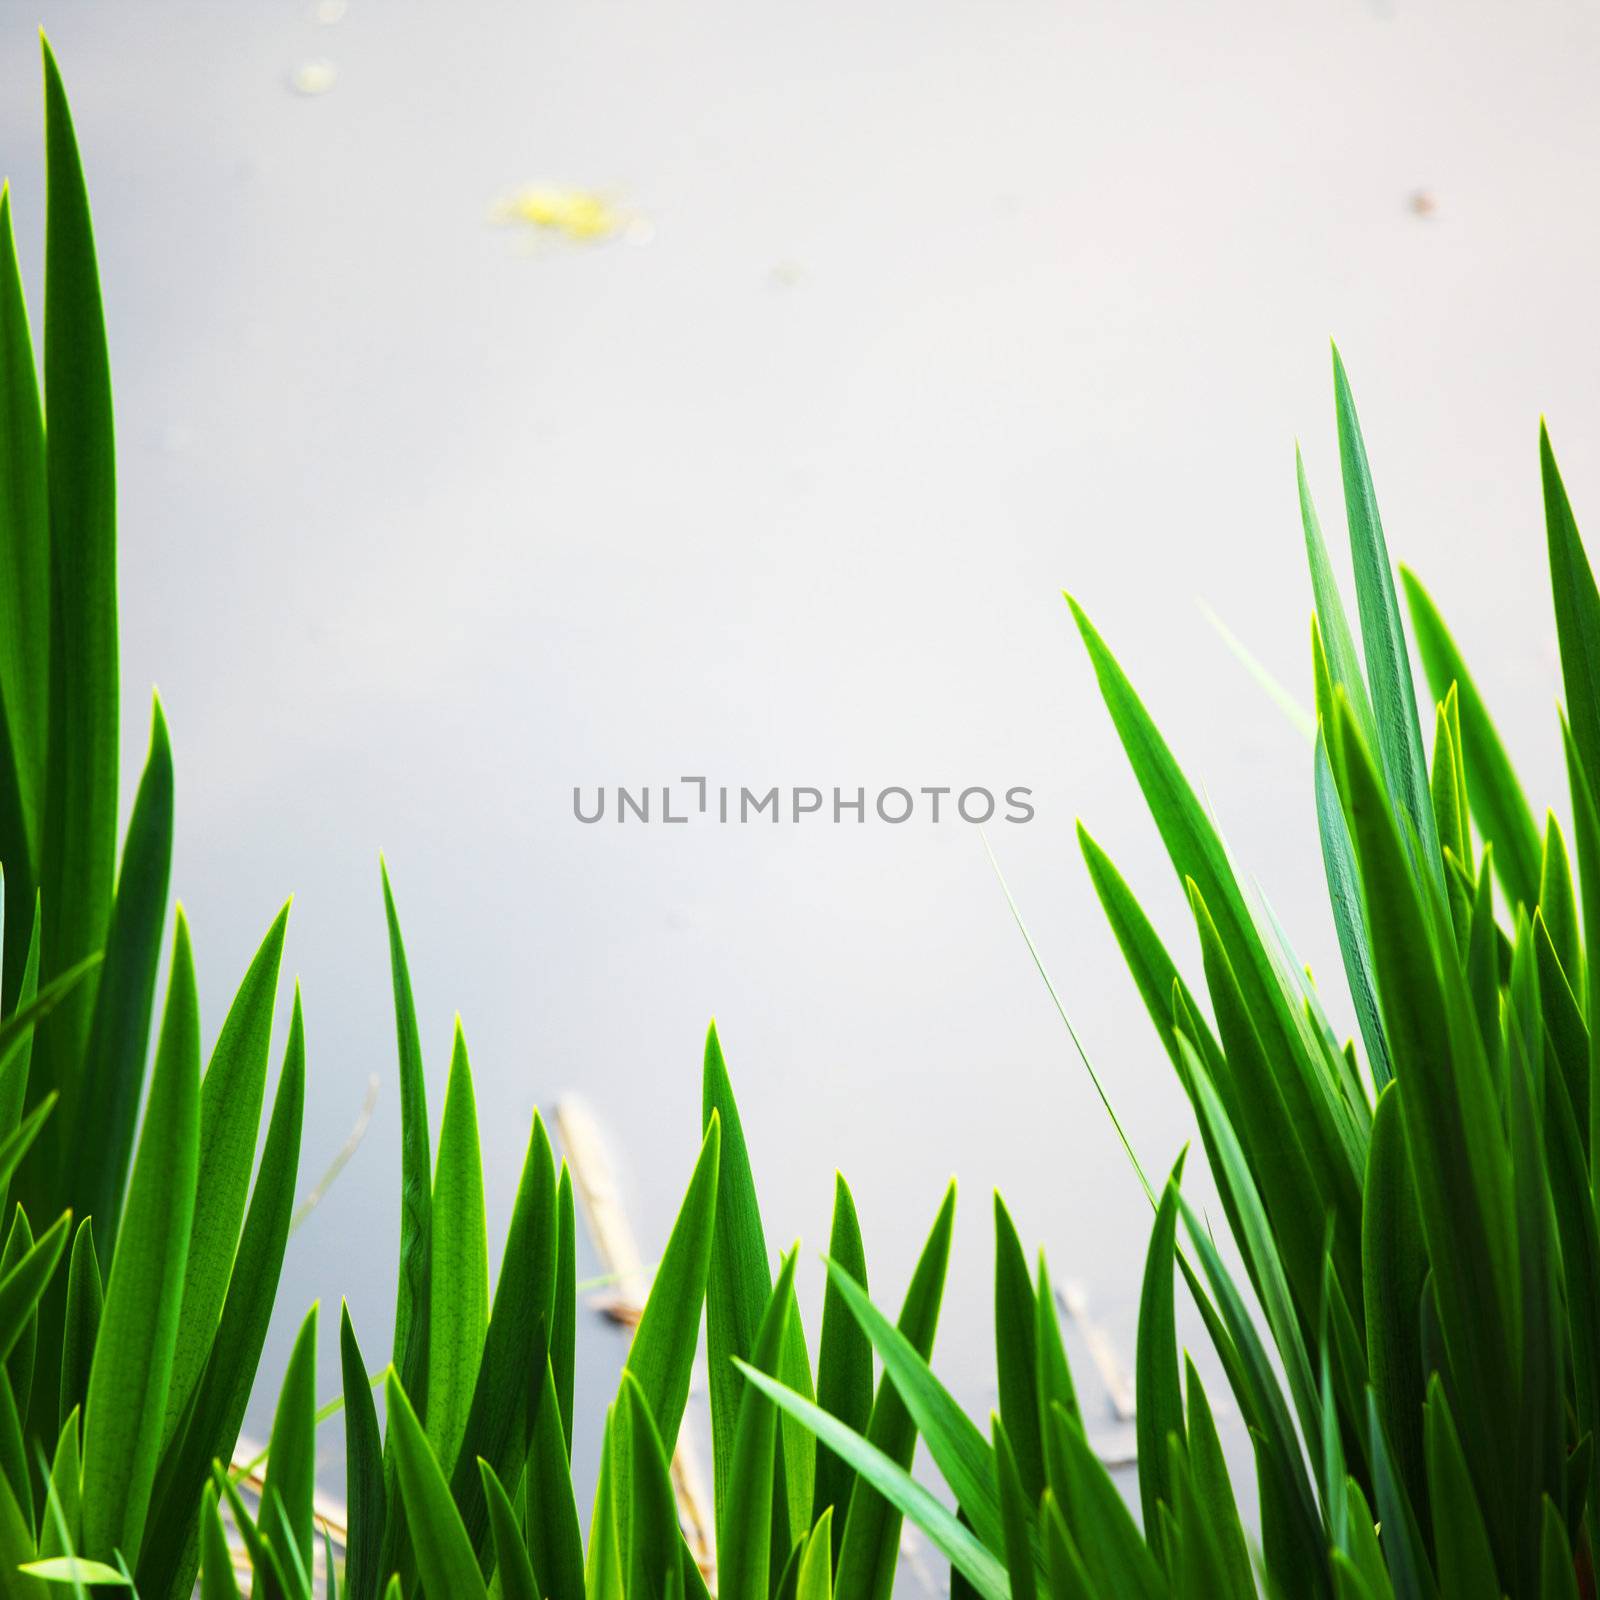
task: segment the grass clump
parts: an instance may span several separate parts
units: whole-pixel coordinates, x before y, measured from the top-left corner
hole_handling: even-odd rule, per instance
[[[1192,989],[1110,857],[1080,828],[1088,874],[1192,1111],[1241,1269],[1232,1269],[1183,1192],[1184,1154],[1156,1185],[1137,1336],[1138,1518],[1090,1448],[1044,1261],[1030,1265],[1004,1203],[994,1201],[996,1414],[984,1428],[962,1412],[931,1369],[956,1203],[947,1192],[893,1321],[872,1297],[850,1188],[838,1179],[822,1326],[814,1346],[800,1323],[793,1250],[773,1262],[728,1070],[714,1028],[705,1042],[698,1156],[605,1421],[598,1493],[585,1519],[573,1489],[576,1226],[572,1182],[536,1113],[497,1277],[491,1282],[471,1063],[458,1028],[435,1150],[405,946],[385,873],[402,1122],[401,1232],[393,1342],[377,1386],[347,1309],[339,1327],[350,1528],[324,1582],[334,1600],[689,1600],[709,1594],[707,1565],[684,1537],[671,1470],[704,1320],[710,1378],[717,1592],[727,1600],[889,1600],[906,1518],[947,1558],[960,1600],[1239,1600],[1258,1595],[1363,1600],[1591,1595],[1600,1511],[1600,799],[1600,599],[1547,437],[1540,438],[1548,549],[1565,685],[1564,739],[1574,834],[1535,821],[1482,697],[1429,594],[1404,573],[1405,601],[1435,707],[1419,717],[1404,623],[1353,400],[1336,355],[1334,390],[1358,619],[1347,616],[1302,468],[1299,494],[1313,589],[1314,799],[1328,893],[1361,1045],[1339,1039],[1304,968],[1233,858],[1112,652],[1075,601],[1071,607],[1112,720],[1191,907],[1198,957]],[[45,48],[48,186],[42,400],[4,197],[0,199],[0,857],[6,871],[0,991],[0,1196],[16,1202],[0,1261],[0,1595],[130,1589],[152,1600],[240,1594],[229,1516],[257,1595],[310,1600],[315,1566],[316,1307],[284,1373],[260,1497],[251,1505],[228,1468],[276,1296],[297,1178],[307,1050],[298,994],[257,1164],[287,907],[270,923],[203,1073],[191,937],[178,909],[158,1023],[173,825],[173,765],[161,707],[118,860],[115,507],[109,373],[85,186],[61,80]],[[1176,1334],[1180,1275],[1253,1443],[1258,1521],[1247,1526],[1218,1441],[1214,1405]],[[920,1438],[948,1490],[935,1495],[910,1471]]]

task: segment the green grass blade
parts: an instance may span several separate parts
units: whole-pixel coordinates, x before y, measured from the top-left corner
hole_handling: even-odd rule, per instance
[[[957,1567],[985,1600],[1009,1600],[1010,1591],[1002,1565],[944,1505],[910,1475],[899,1462],[811,1402],[806,1401],[751,1365],[740,1363],[745,1378],[779,1407],[809,1427],[821,1441],[848,1462],[874,1493],[895,1508],[897,1524],[901,1516],[909,1517],[945,1559]],[[867,1592],[847,1589],[842,1571],[835,1579],[835,1590],[840,1596]]]
[[[346,1304],[341,1307],[340,1339],[346,1442],[348,1536],[346,1554],[345,1589],[347,1600],[376,1600],[382,1580],[380,1551],[386,1516],[386,1495],[381,1438],[372,1389]]]
[[[1380,1093],[1394,1075],[1382,1021],[1353,844],[1340,804],[1323,737],[1319,732],[1315,753],[1315,795],[1326,882],[1344,968],[1375,1087]]]
[[[836,1576],[838,1593],[866,1600],[886,1600],[893,1586],[903,1507],[869,1476],[869,1482],[858,1481],[852,1494]],[[948,1264],[956,1196],[954,1183],[948,1188],[908,1288],[897,1325],[914,1351],[925,1361],[931,1356]],[[916,1440],[916,1425],[893,1381],[885,1374],[878,1388],[866,1436],[872,1448],[902,1470],[910,1467]],[[830,1435],[815,1429],[821,1443],[834,1444]],[[860,1475],[861,1463],[846,1455]],[[961,1569],[976,1583],[975,1574],[965,1566]]]
[[[825,1289],[817,1372],[817,1403],[859,1434],[865,1431],[870,1419],[873,1394],[873,1360],[870,1342],[830,1277]],[[816,1457],[812,1518],[814,1526],[830,1509],[829,1536],[832,1542],[832,1559],[836,1561],[854,1479],[853,1469],[824,1445],[819,1444]],[[867,1267],[854,1198],[843,1176],[837,1173],[829,1255],[863,1290],[867,1287]]]
[[[1435,888],[1444,891],[1443,861],[1432,804],[1412,675],[1389,558],[1380,520],[1363,438],[1343,364],[1335,347],[1333,364],[1341,465],[1364,652],[1376,727],[1375,743],[1389,794],[1399,814],[1407,819],[1421,846],[1422,862]]]
[[[69,1264],[61,1364],[60,1412],[63,1417],[82,1408],[87,1398],[89,1376],[103,1308],[103,1287],[93,1241],[93,1229],[89,1219],[83,1219],[76,1227]]]
[[[1045,1446],[1052,1454],[1051,1480],[1063,1486],[1058,1499],[1086,1569],[1102,1593],[1137,1600],[1161,1600],[1167,1589],[1164,1576],[1121,1495],[1088,1443],[1081,1421],[1058,1406],[1052,1410]]]
[[[482,1356],[488,1320],[488,1253],[482,1165],[472,1078],[462,1028],[457,1018],[432,1199],[429,1357],[425,1412],[428,1443],[448,1477],[456,1464]]]
[[[514,1511],[504,1488],[488,1463],[480,1460],[478,1466],[484,1491],[495,1556],[496,1588],[501,1600],[543,1600],[526,1547],[523,1542]]]
[[[1322,645],[1330,682],[1344,687],[1366,735],[1375,739],[1376,731],[1364,670],[1310,491],[1299,445],[1295,451],[1297,487],[1308,567],[1312,583],[1315,624]]]
[[[832,1600],[832,1538],[833,1512],[831,1504],[819,1517],[805,1544],[797,1576],[795,1600]],[[1016,1596],[1013,1600],[1033,1600],[1033,1596]]]
[[[1027,1504],[1036,1505],[1045,1485],[1039,1397],[1035,1289],[1017,1232],[998,1190],[993,1197],[996,1247],[994,1314],[999,1407]]]
[[[1494,1558],[1470,1473],[1443,1388],[1436,1373],[1430,1381],[1425,1414],[1427,1471],[1440,1590],[1454,1600],[1498,1600],[1503,1590],[1496,1578]]]
[[[550,1360],[559,1406],[563,1437],[570,1458],[573,1430],[576,1342],[576,1226],[572,1175],[567,1163],[562,1161],[557,1187],[557,1265],[550,1340]]]
[[[273,1422],[264,1489],[264,1501],[271,1504],[275,1496],[282,1507],[288,1532],[306,1571],[312,1566],[315,1537],[313,1510],[315,1467],[317,1305],[313,1305],[303,1322],[290,1357]]]
[[[1600,597],[1545,426],[1541,423],[1540,450],[1550,570],[1566,698],[1566,714],[1590,789],[1600,794]]]
[[[527,1531],[531,1560],[542,1585],[540,1593],[554,1600],[584,1600],[584,1553],[568,1460],[568,1450],[554,1378],[547,1363],[544,1383],[538,1398],[527,1462]]]
[[[34,1244],[26,1231],[26,1217],[19,1209],[17,1219],[20,1258],[12,1265],[8,1263],[0,1280],[0,1361],[9,1358],[34,1317],[41,1296],[54,1276],[65,1249],[71,1225],[71,1213],[66,1213]]]
[[[637,1382],[624,1372],[619,1403],[627,1406],[631,1451],[631,1510],[625,1585],[628,1596],[660,1594],[665,1590],[668,1573],[677,1567],[680,1536],[677,1507],[667,1455],[651,1415],[649,1404]],[[725,1576],[726,1592],[736,1599],[739,1592],[730,1570]]]
[[[747,1385],[742,1390],[729,1479],[729,1500],[725,1510],[726,1535],[719,1545],[719,1595],[722,1600],[768,1600],[772,1563],[774,1465],[778,1413]],[[760,1324],[753,1349],[753,1365],[737,1362],[747,1377],[757,1372],[777,1378],[790,1314],[796,1255],[791,1254],[784,1262]]]
[[[1203,1384],[1191,1360],[1185,1356],[1188,1455],[1194,1491],[1201,1508],[1217,1534],[1230,1580],[1229,1593],[1241,1597],[1254,1597],[1254,1587],[1246,1539],[1214,1418]]]
[[[454,1505],[444,1475],[395,1373],[391,1369],[385,1385],[389,1437],[395,1456],[400,1486],[407,1508],[407,1524],[422,1582],[431,1594],[458,1600],[487,1600],[487,1593],[473,1548]]]
[[[1458,692],[1465,778],[1472,813],[1484,838],[1493,842],[1499,876],[1511,903],[1537,904],[1540,864],[1539,836],[1534,817],[1489,711],[1434,601],[1415,575],[1402,565],[1400,573],[1421,661],[1434,699],[1441,702],[1453,683]]]
[[[687,1398],[712,1252],[712,1220],[717,1212],[721,1127],[719,1115],[712,1115],[687,1194],[659,1264],[648,1300],[631,1344],[626,1365],[643,1390],[665,1447],[673,1450]]]
[[[715,1505],[726,1506],[742,1385],[732,1360],[749,1359],[773,1282],[747,1146],[714,1021],[706,1034],[703,1071],[703,1128],[716,1116],[721,1120],[723,1148],[718,1182],[715,1232],[706,1291],[706,1310]],[[728,1536],[719,1514],[718,1545]]]
[[[1136,1423],[1139,1467],[1138,1482],[1145,1529],[1154,1529],[1159,1523],[1158,1505],[1163,1502],[1177,1510],[1166,1443],[1169,1433],[1186,1439],[1182,1396],[1179,1387],[1178,1356],[1173,1285],[1179,1195],[1184,1158],[1181,1154],[1164,1190],[1147,1252],[1139,1312],[1136,1357]]]
[[[305,1038],[300,992],[296,985],[288,1039],[265,1144],[216,1338],[184,1421],[163,1456],[156,1482],[151,1527],[156,1536],[141,1556],[138,1568],[141,1588],[161,1596],[177,1578],[198,1496],[214,1461],[231,1459],[266,1336],[277,1290],[294,1202],[305,1097]]]
[[[112,894],[118,791],[118,669],[114,449],[109,365],[87,191],[64,86],[49,46],[43,42],[47,185],[43,355],[51,557],[49,772],[40,883],[47,908],[43,971],[50,978],[103,945]],[[49,1033],[51,1072],[39,1088],[66,1087],[80,1062],[90,1017],[90,994],[80,990],[53,1022]]]
[[[0,734],[0,761],[11,769],[3,784],[15,809],[0,809],[0,846],[19,905],[33,899],[42,835],[48,732],[51,589],[49,508],[43,420],[29,324],[13,234],[9,186],[0,183],[0,420]],[[28,931],[20,916],[6,931],[5,963],[19,971]],[[5,1004],[14,1003],[15,981],[5,983]]]
[[[199,1178],[195,1214],[164,1437],[169,1441],[203,1369],[224,1303],[249,1194],[269,1064],[272,1020],[289,911],[287,903],[275,918],[246,971],[217,1040],[201,1086]]]
[[[149,753],[132,812],[106,938],[105,958],[98,982],[81,1085],[69,1098],[75,1135],[83,1144],[72,1152],[67,1171],[69,1192],[80,1214],[93,1218],[99,1252],[112,1261],[141,1095],[165,919],[173,833],[173,768],[165,722],[159,701],[154,702]]]
[[[1369,1397],[1369,1432],[1382,1543],[1397,1600],[1438,1600],[1438,1592],[1423,1539],[1413,1509],[1392,1463],[1383,1423]]]
[[[386,864],[379,860],[389,945],[398,1052],[401,1119],[401,1202],[400,1257],[392,1360],[406,1393],[423,1396],[429,1365],[428,1351],[430,1303],[432,1162],[425,1085],[419,1035],[407,960]]]
[[[208,1481],[204,1489],[201,1510],[201,1583],[199,1600],[242,1600],[234,1572],[232,1555],[218,1505],[215,1485]]]
[[[1392,1460],[1414,1503],[1420,1503],[1424,1486],[1422,1416],[1426,1376],[1416,1332],[1428,1260],[1406,1144],[1398,1090],[1392,1088],[1381,1093],[1375,1111],[1366,1182],[1362,1243],[1366,1347],[1374,1402],[1390,1443]]]
[[[88,1387],[84,1450],[84,1553],[103,1560],[117,1550],[137,1564],[157,1466],[195,1199],[199,1128],[199,1022],[188,927],[179,908],[169,991],[119,1244],[112,1265]]]
[[[490,1534],[477,1464],[481,1457],[503,1482],[517,1482],[533,1428],[533,1407],[543,1404],[543,1396],[533,1388],[548,1368],[544,1356],[557,1288],[556,1184],[553,1154],[543,1123],[536,1111],[514,1204],[464,1434],[451,1480],[453,1496],[480,1558],[487,1558]],[[446,1227],[442,1207],[435,1203],[436,1242]]]

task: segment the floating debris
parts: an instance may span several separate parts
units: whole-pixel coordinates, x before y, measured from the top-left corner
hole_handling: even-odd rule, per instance
[[[328,26],[338,25],[344,18],[347,11],[346,0],[319,0],[314,11],[315,20],[321,25]]]
[[[596,192],[555,186],[536,185],[523,188],[497,201],[491,211],[492,220],[504,224],[522,223],[581,243],[611,238],[625,232],[633,236],[642,224]]]
[[[1408,204],[1410,212],[1419,218],[1430,219],[1437,214],[1437,202],[1432,192],[1426,189],[1417,189],[1410,195]]]
[[[291,78],[291,85],[297,93],[309,97],[319,96],[328,93],[334,86],[337,80],[337,70],[333,63],[325,58],[314,58],[301,64],[294,72]]]

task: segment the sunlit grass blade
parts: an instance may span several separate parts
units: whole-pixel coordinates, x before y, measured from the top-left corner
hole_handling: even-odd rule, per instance
[[[89,1379],[84,1442],[84,1553],[103,1560],[119,1550],[136,1565],[157,1467],[195,1199],[199,1129],[199,1021],[187,922],[179,909],[171,979],[142,1130]]]
[[[830,1276],[825,1289],[817,1373],[817,1401],[822,1407],[858,1433],[865,1432],[870,1419],[873,1393],[873,1360],[870,1342]],[[853,1468],[820,1443],[816,1455],[812,1519],[814,1525],[830,1510],[829,1533],[836,1561],[854,1479]],[[836,1174],[834,1208],[828,1256],[864,1290],[867,1286],[866,1259],[853,1197],[842,1174]]]
[[[421,1425],[392,1369],[385,1384],[389,1438],[394,1452],[400,1485],[407,1507],[407,1524],[422,1582],[432,1595],[449,1596],[451,1600],[487,1600],[487,1593],[471,1543],[457,1513],[446,1482]]]
[[[880,1493],[873,1483],[857,1481],[852,1494],[835,1578],[838,1593],[867,1600],[885,1600],[893,1586],[902,1516],[899,1502]],[[956,1198],[954,1182],[948,1188],[909,1285],[896,1326],[924,1362],[931,1355],[947,1271]],[[916,1425],[892,1379],[886,1373],[880,1381],[866,1435],[869,1445],[903,1470],[910,1467],[916,1440]],[[814,1429],[820,1442],[832,1445],[830,1434]],[[962,1570],[976,1582],[974,1575],[965,1565]],[[846,1456],[860,1473],[860,1464]]]
[[[13,233],[9,186],[0,182],[0,767],[0,851],[9,875],[8,887],[19,907],[32,901],[40,858],[46,772],[49,698],[50,536],[44,429],[28,315]],[[3,991],[6,1005],[13,1003],[29,930],[20,916],[5,929],[4,961],[9,973]]]
[[[149,753],[133,807],[106,936],[105,960],[99,976],[81,1083],[69,1099],[77,1135],[83,1141],[65,1171],[78,1213],[93,1218],[99,1253],[112,1261],[140,1102],[166,910],[173,832],[173,775],[171,749],[159,699],[154,703]]]
[[[454,1469],[467,1421],[487,1330],[489,1297],[486,1222],[481,1155],[472,1077],[459,1017],[456,1024],[431,1207],[430,1329],[425,1428],[433,1453],[447,1475]]]
[[[543,1600],[517,1521],[517,1517],[504,1488],[488,1463],[480,1460],[478,1467],[481,1474],[495,1556],[496,1588],[501,1600]]]
[[[742,1389],[730,1471],[728,1501],[723,1508],[725,1533],[718,1546],[720,1600],[766,1600],[771,1580],[773,1532],[773,1508],[774,1468],[778,1414],[760,1395],[747,1386]],[[752,1366],[734,1357],[742,1373],[777,1377],[790,1313],[795,1257],[792,1252],[785,1260],[759,1325],[752,1351]],[[798,1397],[801,1404],[816,1409],[814,1403]]]
[[[549,1355],[566,1449],[570,1458],[573,1431],[576,1336],[576,1227],[572,1173],[564,1160],[557,1181],[556,1212],[557,1261]]]
[[[71,1226],[71,1213],[64,1213],[36,1243],[32,1241],[25,1215],[19,1209],[12,1238],[16,1239],[18,1259],[13,1264],[7,1263],[0,1281],[0,1361],[10,1357],[34,1316],[40,1297],[54,1276],[66,1246]],[[19,1409],[26,1411],[25,1397],[19,1394]]]
[[[625,1590],[629,1596],[664,1593],[669,1572],[677,1567],[679,1534],[677,1507],[664,1446],[651,1415],[649,1404],[638,1384],[625,1371],[618,1403],[627,1406],[631,1447],[630,1515]],[[737,1600],[736,1568],[728,1567],[723,1575],[729,1600]]]
[[[164,1436],[170,1440],[204,1365],[225,1299],[248,1197],[269,1065],[272,1019],[289,911],[287,903],[278,913],[246,971],[214,1046],[201,1088],[199,1173],[195,1214]]]
[[[996,1250],[994,1310],[997,1382],[1000,1416],[1004,1423],[1026,1503],[1036,1505],[1045,1483],[1038,1382],[1038,1360],[1034,1286],[1016,1229],[998,1190],[993,1197]]]
[[[50,692],[48,794],[39,880],[49,915],[46,919],[43,974],[51,978],[103,944],[112,895],[118,792],[118,678],[114,454],[109,366],[87,191],[64,86],[49,45],[43,42],[47,183],[43,354],[47,469],[51,539]],[[89,993],[80,990],[52,1023],[48,1038],[49,1074],[39,1088],[66,1087],[81,1057],[90,1015]]]
[[[1465,777],[1472,812],[1483,837],[1494,842],[1501,880],[1512,903],[1536,904],[1539,879],[1539,837],[1534,817],[1486,705],[1435,603],[1418,578],[1402,565],[1400,572],[1419,653],[1434,698],[1441,701],[1453,683],[1458,691]]]
[[[1392,573],[1361,431],[1344,366],[1335,347],[1333,365],[1341,466],[1363,644],[1375,724],[1374,747],[1380,760],[1387,789],[1399,815],[1406,817],[1421,848],[1421,866],[1440,893],[1444,887],[1443,860],[1432,806],[1411,668]]]
[[[542,1585],[540,1592],[552,1600],[584,1600],[585,1560],[557,1393],[553,1376],[547,1364],[545,1380],[538,1397],[526,1468],[527,1538],[532,1563]],[[609,1473],[609,1465],[602,1465],[602,1473]]]
[[[216,1337],[185,1418],[163,1456],[152,1502],[154,1541],[137,1563],[141,1586],[159,1595],[178,1577],[191,1516],[214,1460],[231,1458],[266,1336],[277,1290],[293,1208],[305,1096],[306,1052],[300,993],[296,985],[288,1038],[264,1147]]]
[[[1147,1252],[1139,1313],[1136,1358],[1136,1424],[1138,1443],[1140,1501],[1146,1530],[1158,1526],[1158,1505],[1163,1502],[1176,1509],[1166,1442],[1169,1434],[1186,1437],[1179,1380],[1173,1280],[1178,1204],[1184,1158],[1181,1154],[1164,1189]]]
[[[487,1556],[489,1531],[477,1464],[481,1457],[505,1483],[518,1481],[533,1428],[533,1406],[545,1404],[545,1393],[538,1388],[550,1366],[545,1357],[549,1326],[559,1307],[556,1184],[553,1153],[541,1118],[536,1111],[530,1133],[465,1426],[451,1478],[452,1494],[480,1557]],[[444,1209],[435,1203],[435,1241],[445,1231]]]
[[[288,1534],[307,1572],[313,1562],[314,1538],[313,1510],[316,1446],[315,1442],[317,1305],[313,1306],[301,1325],[285,1374],[271,1432],[270,1449],[263,1494],[267,1504],[276,1498],[282,1506]]]
[[[379,1562],[382,1534],[386,1518],[386,1498],[381,1439],[372,1389],[346,1304],[341,1307],[340,1341],[345,1423],[348,1527],[345,1578],[347,1600],[377,1600],[382,1575]]]
[[[1297,443],[1295,454],[1297,487],[1306,554],[1313,592],[1314,622],[1323,645],[1330,681],[1344,687],[1366,735],[1375,738],[1376,729],[1361,656],[1356,644],[1309,487],[1302,454]]]
[[[1323,737],[1319,731],[1314,758],[1314,778],[1317,813],[1327,887],[1344,968],[1375,1087],[1379,1092],[1392,1080],[1393,1070],[1382,1022],[1353,845],[1340,804]]]
[[[742,1384],[732,1360],[749,1358],[772,1287],[771,1269],[747,1146],[714,1020],[706,1035],[702,1084],[702,1126],[708,1127],[714,1115],[721,1119],[722,1143],[712,1255],[706,1285],[707,1348],[713,1451],[714,1499],[719,1508],[726,1505]],[[728,1536],[719,1519],[719,1545]]]
[[[401,1208],[400,1253],[392,1362],[407,1393],[423,1394],[428,1366],[428,1335],[430,1307],[432,1158],[421,1048],[408,964],[386,865],[380,856],[380,871],[388,935],[398,1054],[401,1119]]]

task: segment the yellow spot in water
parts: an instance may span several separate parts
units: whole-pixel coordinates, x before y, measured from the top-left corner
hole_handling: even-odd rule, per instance
[[[497,202],[493,212],[494,220],[505,223],[520,223],[559,233],[572,240],[590,241],[612,237],[630,226],[632,219],[595,192],[548,186],[529,186]]]

